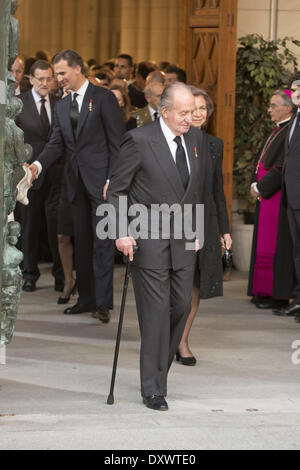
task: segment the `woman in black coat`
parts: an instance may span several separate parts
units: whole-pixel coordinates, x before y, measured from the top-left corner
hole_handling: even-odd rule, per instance
[[[205,172],[204,180],[205,182],[202,199],[204,204],[205,218],[205,236],[203,249],[198,252],[195,270],[192,307],[178,350],[176,359],[183,365],[196,365],[196,360],[189,348],[188,342],[188,338],[192,324],[199,307],[200,299],[207,299],[223,295],[223,283],[222,254],[221,247],[230,249],[232,244],[231,237],[229,233],[229,222],[223,185],[222,163],[223,161],[223,140],[204,132],[204,140],[203,144],[207,146],[207,159],[201,170]],[[195,97],[196,107],[193,117],[193,126],[204,129],[207,127],[208,121],[214,110],[213,102],[206,92],[191,85],[191,90]]]

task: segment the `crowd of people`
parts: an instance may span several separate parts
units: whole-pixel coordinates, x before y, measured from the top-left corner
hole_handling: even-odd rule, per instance
[[[29,206],[16,205],[15,217],[22,225],[21,248],[24,254],[23,267],[23,291],[34,292],[39,276],[39,239],[43,222],[42,213],[46,214],[48,239],[52,257],[55,289],[60,292],[58,304],[67,304],[74,293],[78,290],[78,303],[65,309],[64,314],[73,315],[89,312],[104,324],[110,322],[110,312],[113,308],[113,273],[117,249],[132,260],[132,274],[141,334],[141,390],[145,406],[158,410],[169,409],[166,400],[167,374],[174,357],[183,365],[192,366],[197,362],[189,346],[189,334],[201,300],[223,295],[222,248],[230,249],[232,245],[222,177],[223,141],[207,133],[209,121],[214,111],[213,101],[204,90],[187,85],[186,73],[175,64],[145,61],[135,65],[130,54],[121,54],[115,59],[100,65],[92,59],[87,63],[73,50],[64,50],[51,59],[42,51],[24,62],[19,56],[11,68],[16,80],[16,93],[23,102],[23,110],[15,122],[24,132],[24,141],[32,146],[33,152],[29,167],[32,173],[32,186],[28,194]],[[299,230],[297,189],[290,190],[290,180],[297,176],[297,163],[299,119],[291,119],[293,108],[290,97],[280,91],[273,94],[269,112],[277,127],[258,153],[251,192],[258,202],[257,216],[248,293],[259,308],[276,308],[278,314],[300,316],[300,288],[293,291],[295,284],[291,260],[294,255],[297,277],[300,281],[298,235]],[[97,233],[97,225],[104,217],[97,211],[106,201],[114,206],[119,217],[119,197],[128,196],[128,203],[149,206],[156,204],[205,204],[204,244],[201,250],[197,239],[193,252],[185,249],[185,238],[176,240],[172,218],[170,239],[163,239],[161,226],[156,234],[149,229],[146,239],[135,240],[130,233],[116,234],[115,239],[101,239]],[[284,178],[286,191],[281,192],[282,171],[284,167],[284,150],[287,146],[290,155]],[[300,108],[300,81],[292,84],[294,104]],[[290,270],[285,272],[285,286],[280,279],[280,268],[283,258]],[[285,193],[288,209],[280,201]],[[136,243],[140,249],[133,256],[133,247]],[[275,276],[278,264],[279,281]],[[289,299],[294,296],[295,301],[289,304]],[[285,144],[288,137],[292,145]]]
[[[39,239],[43,222],[42,213],[46,213],[48,239],[53,262],[52,273],[55,279],[55,289],[61,292],[57,303],[66,305],[77,289],[79,296],[76,304],[63,310],[67,316],[89,312],[103,323],[108,323],[113,305],[113,273],[116,249],[133,258],[132,243],[138,243],[139,249],[133,260],[132,273],[142,340],[141,355],[141,379],[143,400],[150,409],[168,409],[165,401],[167,373],[174,356],[183,365],[192,366],[197,362],[188,344],[189,334],[200,299],[222,295],[222,272],[221,247],[232,247],[223,187],[222,172],[223,142],[205,132],[214,109],[213,102],[205,91],[186,85],[186,73],[176,65],[147,61],[134,65],[131,55],[122,54],[114,60],[101,65],[91,61],[87,65],[75,51],[64,50],[51,59],[41,51],[24,63],[21,58],[17,58],[12,68],[16,81],[16,93],[24,103],[16,124],[24,131],[24,141],[32,146],[33,152],[29,167],[32,173],[32,186],[28,194],[29,206],[16,206],[15,216],[22,224],[21,248],[24,254],[23,269],[23,291],[34,292],[39,276]],[[203,203],[208,209],[205,215],[205,239],[209,240],[198,253],[195,261],[197,243],[191,252],[183,249],[185,240],[154,240],[150,233],[146,245],[142,239],[137,242],[130,237],[123,237],[114,242],[110,239],[102,240],[97,235],[98,209],[107,199],[113,206],[120,192],[146,203]],[[149,141],[149,136],[158,142],[155,163],[150,151],[155,148],[155,141],[143,149],[142,139]],[[135,136],[140,136],[141,142],[133,143]],[[193,309],[190,304],[194,285]],[[141,157],[139,169],[135,166]]]

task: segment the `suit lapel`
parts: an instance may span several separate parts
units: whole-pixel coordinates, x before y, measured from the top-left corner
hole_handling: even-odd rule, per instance
[[[187,193],[192,185],[194,180],[196,176],[196,169],[197,165],[196,164],[196,160],[198,157],[198,152],[196,139],[194,137],[191,133],[189,133],[184,136],[185,143],[187,149],[191,172],[188,185],[186,192]]]
[[[90,112],[90,104],[93,108],[95,106],[93,103],[94,92],[93,87],[90,83],[84,96],[84,97],[79,117],[77,129],[77,140],[84,124]]]
[[[40,136],[45,137],[45,132],[43,128],[41,119],[38,111],[37,106],[35,102],[31,90],[28,95],[28,101],[29,109],[29,113],[36,122],[36,128]]]
[[[48,95],[50,96],[50,100],[51,116],[51,124],[49,132],[49,134],[50,136],[53,128],[54,122],[54,114],[55,106],[57,102],[57,98],[56,100],[55,97]]]
[[[62,100],[63,107],[63,111],[61,117],[62,121],[63,121],[67,131],[67,133],[71,138],[74,143],[75,143],[70,117],[70,111],[72,99],[72,96],[70,92],[69,95]]]
[[[296,114],[294,119],[292,121],[291,126],[289,130],[288,136],[288,140],[289,146],[288,144],[288,149],[291,149],[293,146],[296,140],[296,126],[295,128],[291,139],[289,142],[289,138],[292,127],[294,123],[297,119],[297,114]]]

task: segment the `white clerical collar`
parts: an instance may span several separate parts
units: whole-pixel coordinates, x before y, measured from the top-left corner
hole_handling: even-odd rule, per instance
[[[277,123],[277,126],[280,127],[280,125],[281,125],[291,120],[291,117],[290,117],[286,119]]]
[[[78,95],[83,97],[84,96],[86,92],[90,82],[87,80],[85,80],[85,81],[81,87],[76,91],[77,94]],[[75,91],[71,90],[72,98],[73,101],[73,96],[75,92]]]
[[[49,95],[44,96],[46,97],[41,97],[35,90],[33,86],[32,88],[32,92],[33,98],[35,102],[36,103],[40,102],[43,98],[44,99],[48,102],[49,102]]]
[[[169,144],[174,141],[175,138],[177,137],[173,132],[166,124],[162,117],[160,117],[160,123],[162,131],[166,139],[168,144]],[[181,134],[181,139],[184,143],[183,137]]]

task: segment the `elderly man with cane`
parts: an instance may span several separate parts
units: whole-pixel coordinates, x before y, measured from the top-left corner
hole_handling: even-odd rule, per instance
[[[125,135],[111,179],[108,191],[108,202],[114,206],[117,216],[117,228],[124,214],[120,214],[119,207],[120,197],[126,197],[129,214],[133,206],[146,208],[148,213],[147,221],[141,231],[143,235],[137,240],[130,231],[130,217],[128,218],[129,232],[117,233],[116,247],[132,261],[131,269],[141,336],[140,368],[141,378],[141,392],[144,404],[151,409],[163,411],[169,409],[165,399],[167,392],[167,376],[183,332],[187,316],[190,310],[193,284],[195,253],[199,246],[195,236],[188,238],[184,232],[181,237],[176,236],[176,213],[169,217],[169,233],[166,237],[166,228],[160,222],[156,228],[151,223],[160,205],[171,208],[177,207],[177,212],[191,206],[194,218],[198,199],[198,171],[202,148],[202,135],[201,131],[190,128],[195,101],[190,89],[183,84],[176,83],[166,88],[161,98],[160,108],[161,114],[160,119],[144,127],[132,130]],[[137,245],[139,249],[134,255],[133,247]]]

